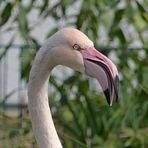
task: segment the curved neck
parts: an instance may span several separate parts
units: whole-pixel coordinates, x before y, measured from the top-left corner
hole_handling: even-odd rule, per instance
[[[52,70],[55,65],[50,61],[52,61],[51,57],[50,50],[42,49],[40,49],[35,58],[30,74],[28,88],[28,103],[29,111],[31,118],[33,130],[37,143],[40,148],[62,148],[62,146],[59,139],[54,125],[49,107],[48,100],[48,79],[50,71]]]

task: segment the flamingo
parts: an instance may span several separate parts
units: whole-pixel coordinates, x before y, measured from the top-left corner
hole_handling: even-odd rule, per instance
[[[78,30],[73,28],[63,28],[50,37],[43,45],[37,53],[32,66],[30,73],[28,87],[28,106],[33,130],[37,143],[40,148],[62,148],[62,145],[60,141],[56,130],[53,121],[48,102],[48,81],[50,73],[56,65],[64,65],[69,67],[75,70],[85,74],[98,80],[101,86],[106,98],[109,105],[112,105],[113,99],[118,100],[118,87],[119,81],[118,76],[118,72],[116,67],[111,60],[101,53],[95,49],[93,42],[88,38],[85,34]]]

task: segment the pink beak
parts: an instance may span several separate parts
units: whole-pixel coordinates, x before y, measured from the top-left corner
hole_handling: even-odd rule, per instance
[[[113,99],[115,98],[117,102],[118,98],[119,82],[117,67],[116,69],[116,67],[111,60],[98,51],[94,48],[89,48],[85,49],[81,49],[80,51],[83,57],[84,61],[85,69],[85,73],[89,76],[96,78],[99,82],[105,95],[106,99],[110,106],[111,104],[112,106]]]

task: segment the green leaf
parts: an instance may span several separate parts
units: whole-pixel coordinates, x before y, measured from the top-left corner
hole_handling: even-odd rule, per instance
[[[17,92],[16,88],[15,90],[12,90],[9,94],[5,95],[5,96],[1,102],[0,100],[0,106],[3,106],[6,102],[13,94]]]
[[[49,0],[44,0],[44,2],[40,9],[40,15],[47,10],[48,6]]]
[[[144,88],[148,89],[148,67],[144,66],[146,67],[143,67],[142,72],[142,84]]]
[[[124,34],[124,33],[121,28],[116,28],[115,33],[114,31],[114,35],[117,35],[122,45],[125,45],[126,43],[126,38]]]
[[[30,129],[31,128],[27,127],[25,128],[24,129],[23,134],[26,135],[30,133]]]
[[[111,38],[117,37],[119,40],[121,44],[125,46],[127,42],[126,37],[124,34],[124,33],[120,27],[116,27],[112,29],[109,34]]]
[[[72,4],[72,3],[76,2],[72,0],[61,0],[61,9],[64,16],[66,16],[66,10],[70,4],[71,6]]]
[[[109,33],[108,33],[111,38],[115,36],[115,35],[119,35],[118,36],[120,39],[121,43],[124,42],[125,43],[126,42],[123,32],[119,26],[119,22],[120,22],[124,15],[125,9],[119,9],[115,11],[115,15],[111,26],[110,29]]]
[[[27,18],[26,14],[27,16],[27,12],[26,12],[24,7],[23,6],[20,2],[17,3],[18,7],[18,12],[19,10],[18,14],[17,19],[18,17],[18,22],[19,30],[22,36],[25,40],[29,40],[30,39],[29,34],[28,35],[29,30]]]
[[[11,130],[9,134],[9,138],[13,138],[19,136],[19,130],[17,129],[13,129],[15,130]]]
[[[34,52],[33,54],[32,51],[28,49],[28,50],[25,48],[21,50],[21,67],[22,65],[21,74],[21,79],[23,79],[28,80],[29,76],[29,72],[31,68],[31,63],[34,56]]]
[[[34,0],[30,0],[30,2],[25,8],[26,11],[28,12],[32,10],[34,2],[36,1]]]
[[[114,24],[116,24],[117,25],[121,20],[122,19],[124,15],[125,9],[124,8],[122,9],[118,9],[115,13],[114,22],[113,20]]]
[[[0,26],[4,25],[8,20],[11,15],[11,12],[13,7],[11,3],[7,3],[7,4],[4,8],[1,14],[0,19]]]
[[[12,45],[13,41],[14,41],[15,37],[13,36],[7,45],[4,50],[0,55],[0,61],[4,58],[2,57],[6,57],[5,56],[9,50]]]
[[[148,23],[148,11],[147,13],[145,9],[144,6],[141,5],[143,4],[141,4],[137,1],[136,1],[138,8],[142,17],[144,21]]]
[[[51,29],[48,34],[47,37],[47,38],[51,36],[56,32],[58,31],[58,28],[56,27],[52,29]]]

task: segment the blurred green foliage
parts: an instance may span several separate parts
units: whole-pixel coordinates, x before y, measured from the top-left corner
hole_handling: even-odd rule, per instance
[[[49,94],[49,101],[51,109],[54,110],[53,115],[56,127],[64,148],[78,148],[82,147],[93,148],[121,148],[125,147],[132,148],[148,148],[148,25],[148,1],[146,0],[93,0],[83,0],[79,1],[69,0],[64,0],[52,1],[45,0],[40,3],[37,2],[39,1],[31,0],[25,5],[22,0],[13,0],[9,2],[5,1],[0,1],[0,26],[3,27],[9,22],[11,24],[15,24],[16,27],[7,30],[16,29],[25,43],[33,47],[39,47],[41,46],[38,40],[32,36],[31,31],[36,27],[43,23],[45,19],[49,18],[53,19],[56,27],[47,29],[47,37],[49,37],[61,27],[59,22],[63,21],[64,23],[62,27],[73,26],[84,32],[94,41],[96,48],[105,54],[111,57],[117,66],[120,74],[120,101],[111,107],[109,107],[103,98],[105,98],[95,90],[89,87],[90,83],[85,77],[76,72],[71,76],[62,80],[52,74],[49,84],[56,89]],[[36,52],[37,51],[26,47],[22,47],[20,56],[22,64],[21,78],[27,81],[31,63]],[[31,25],[27,18],[33,9],[38,12],[38,19],[34,26]],[[17,136],[18,132],[15,130],[10,133],[9,137]],[[76,9],[72,14],[70,9]]]

